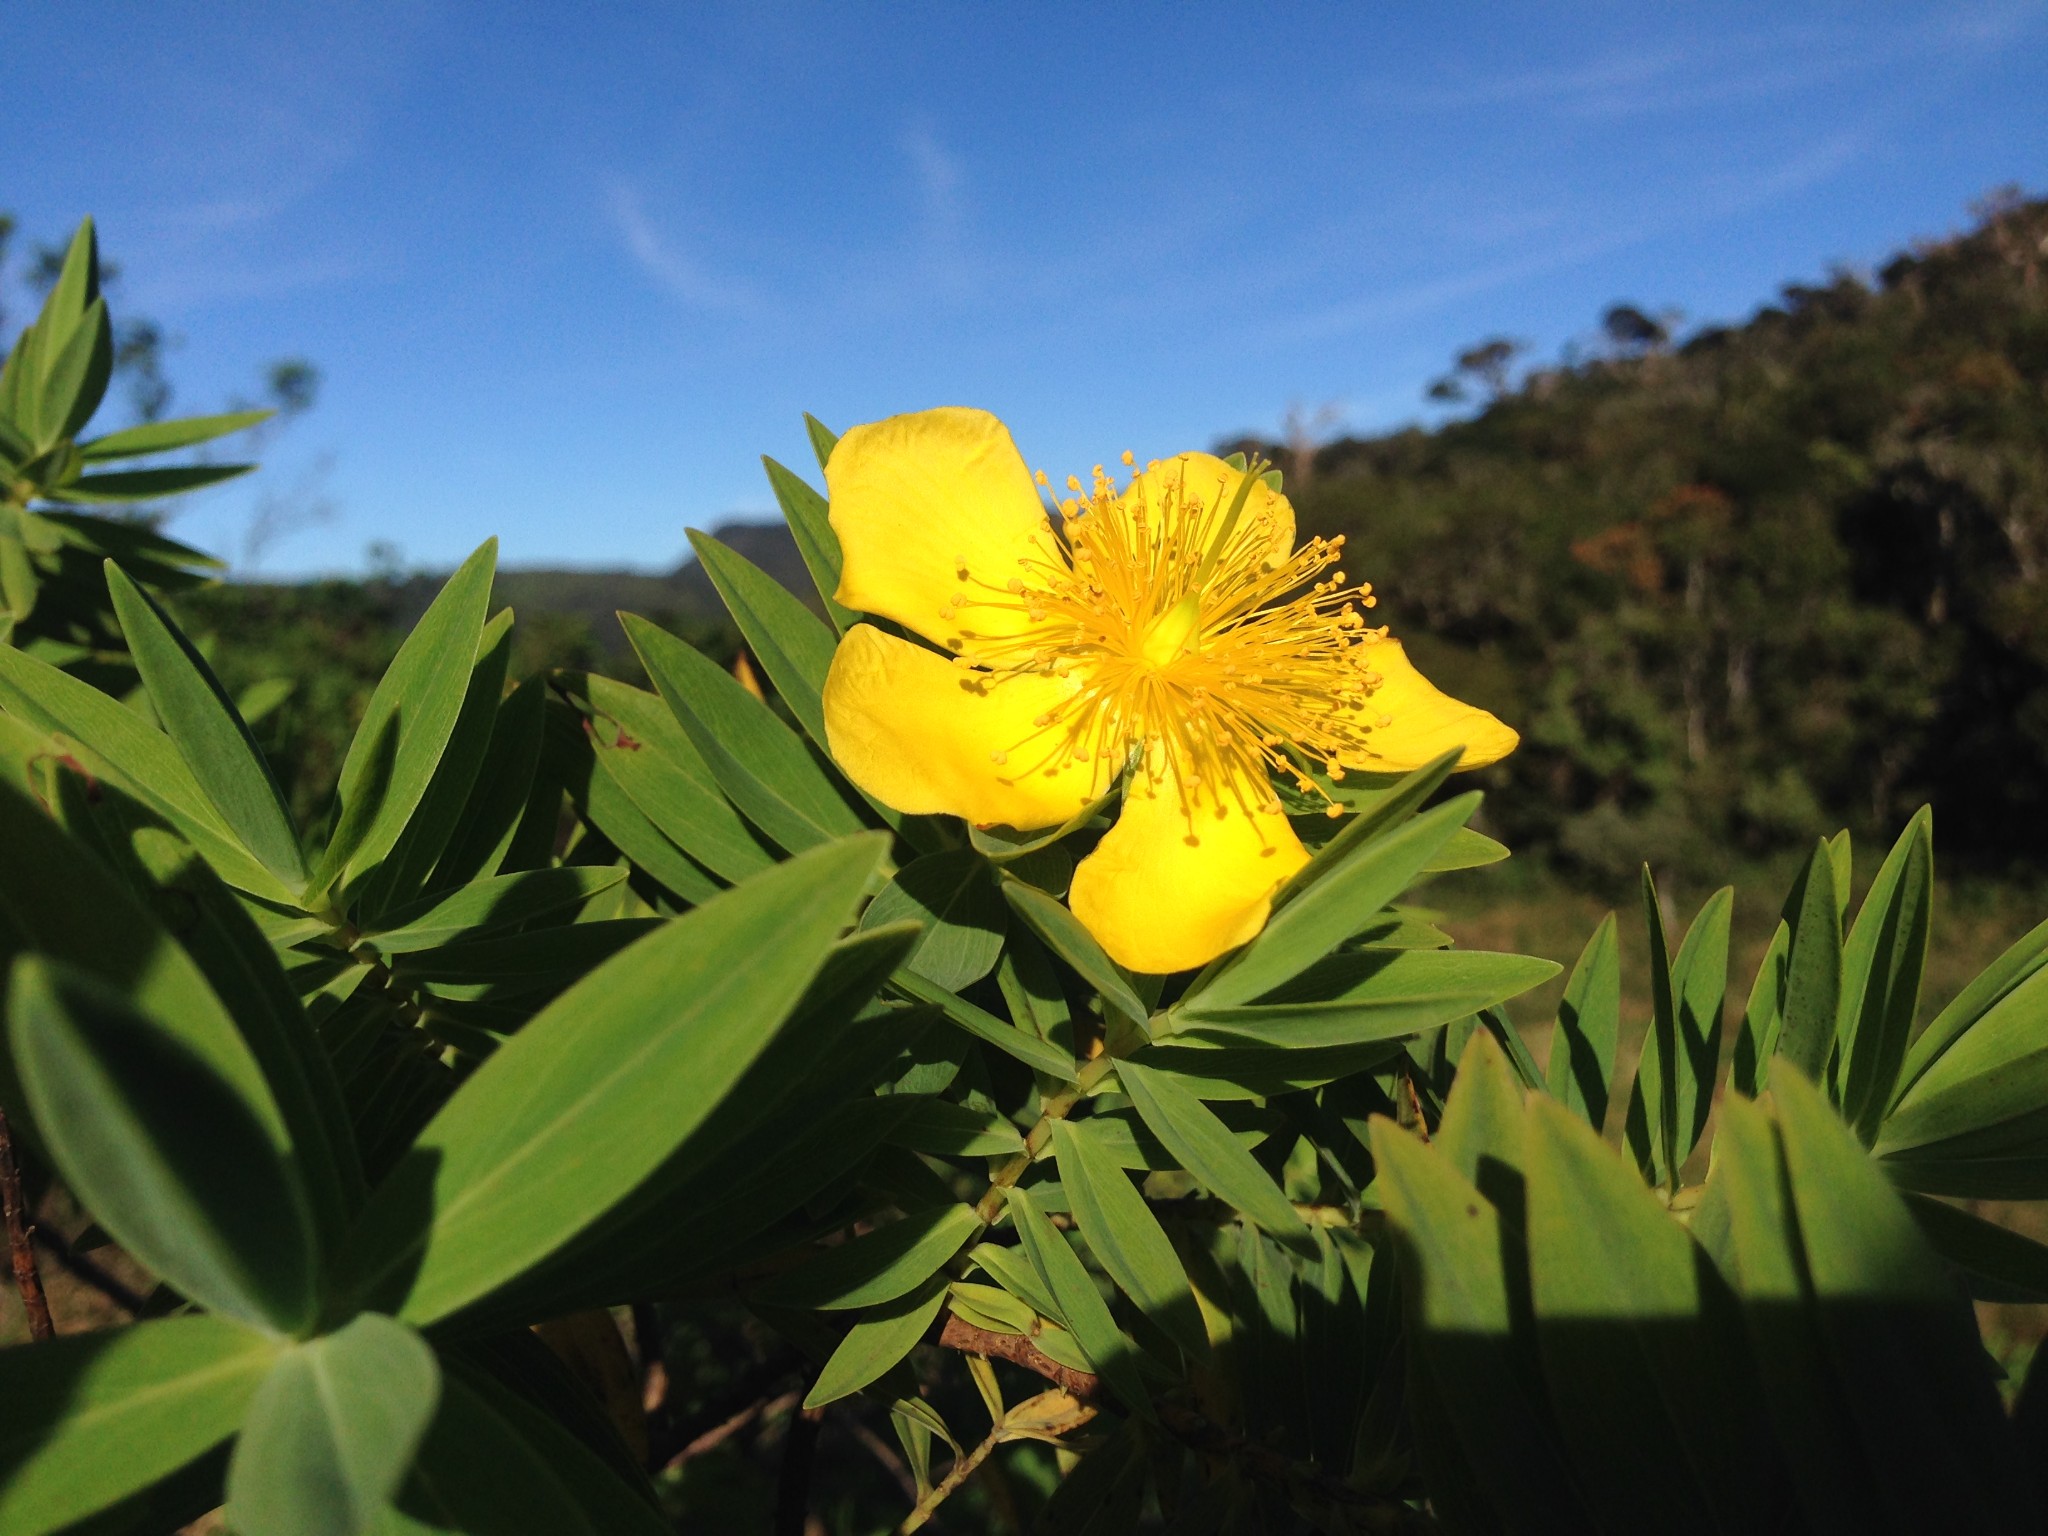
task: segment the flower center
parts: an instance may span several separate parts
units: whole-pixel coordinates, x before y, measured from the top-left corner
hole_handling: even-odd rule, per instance
[[[953,602],[1023,611],[1033,626],[1018,637],[969,641],[959,661],[985,676],[1054,675],[1072,682],[1068,700],[1035,719],[1033,735],[997,756],[1021,774],[1107,757],[1120,764],[1141,747],[1140,772],[1178,785],[1189,812],[1196,802],[1278,812],[1269,776],[1282,773],[1307,794],[1321,793],[1309,771],[1319,768],[1333,778],[1371,761],[1370,732],[1389,722],[1369,701],[1380,683],[1370,656],[1386,630],[1367,627],[1360,610],[1376,604],[1369,583],[1348,587],[1342,570],[1323,576],[1339,559],[1344,539],[1313,539],[1293,550],[1272,496],[1256,497],[1260,465],[1213,480],[1185,462],[1151,465],[1122,492],[1099,466],[1088,491],[1072,478],[1061,504],[1063,549],[1023,560],[1005,590],[978,583],[986,595]]]

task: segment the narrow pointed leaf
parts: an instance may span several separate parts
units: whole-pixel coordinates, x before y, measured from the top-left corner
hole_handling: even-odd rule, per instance
[[[496,540],[486,541],[452,576],[403,644],[370,699],[342,766],[337,793],[340,808],[336,834],[314,879],[319,887],[347,889],[389,855],[424,797],[454,729],[469,688],[489,602],[496,557]]]
[[[1616,917],[1611,911],[1591,936],[1575,964],[1561,1001],[1551,1042],[1546,1078],[1551,1095],[1598,1130],[1605,1124],[1620,1023],[1619,954]]]
[[[849,1395],[877,1380],[902,1359],[922,1339],[943,1306],[947,1294],[944,1276],[935,1276],[908,1293],[865,1313],[833,1351],[804,1400],[804,1408],[816,1408]]]
[[[1001,879],[1002,895],[1009,905],[1050,949],[1071,965],[1102,998],[1104,1004],[1134,1024],[1143,1027],[1150,1011],[1133,990],[1124,974],[1064,903],[1034,887],[1007,875]]]
[[[136,713],[86,683],[12,648],[0,646],[0,708],[32,727],[51,733],[51,755],[71,758],[84,772],[113,784],[171,823],[229,883],[241,890],[285,904],[294,904],[299,894],[264,866],[229,828],[170,740]]]
[[[1403,1036],[1471,1015],[1541,984],[1561,969],[1553,962],[1533,957],[1477,951],[1363,950],[1331,955],[1249,1005],[1223,1005],[1212,990],[1183,1001],[1174,1012],[1180,1029],[1220,1040],[1294,1048],[1351,1046]]]
[[[235,1433],[279,1348],[278,1341],[219,1317],[193,1314],[0,1350],[0,1536],[37,1536],[65,1528],[164,1478]]]
[[[1118,1078],[1147,1128],[1167,1147],[1182,1168],[1272,1236],[1305,1252],[1314,1252],[1314,1240],[1298,1212],[1261,1165],[1215,1114],[1171,1075],[1150,1070],[1136,1059],[1118,1063]]]
[[[834,632],[782,586],[750,562],[710,536],[692,531],[689,538],[702,565],[777,691],[821,750],[826,745],[821,692],[835,645]]]
[[[1472,792],[1404,822],[1383,835],[1360,842],[1284,906],[1278,906],[1262,933],[1192,996],[1205,1010],[1245,1003],[1284,984],[1364,927],[1373,915],[1402,892],[1446,841],[1476,810],[1481,796]]]
[[[723,791],[744,815],[785,849],[794,853],[831,838],[859,831],[862,824],[801,738],[729,673],[682,640],[633,615],[621,615],[622,624],[656,688]]]
[[[264,409],[146,423],[113,432],[77,445],[85,462],[97,462],[164,452],[197,445],[259,424],[275,415],[273,410]]]
[[[1122,1168],[1081,1121],[1054,1120],[1053,1143],[1062,1178],[1084,1240],[1110,1277],[1160,1329],[1197,1359],[1208,1354],[1208,1337],[1181,1262],[1155,1217]]]
[[[1155,1415],[1137,1369],[1135,1346],[1120,1330],[1082,1262],[1027,1189],[1011,1189],[1007,1199],[1024,1254],[1044,1291],[1057,1309],[1056,1319],[1068,1329],[1092,1366],[1133,1414],[1149,1419]]]
[[[427,898],[413,906],[386,914],[382,922],[365,931],[364,940],[381,955],[396,955],[440,947],[449,943],[486,938],[496,932],[548,915],[566,912],[626,879],[624,869],[611,867],[565,866],[477,880],[447,895]]]
[[[855,614],[834,601],[843,561],[836,535],[830,524],[827,501],[815,489],[771,458],[762,459],[770,484],[823,604],[828,619],[841,634],[857,619]]]
[[[300,1333],[315,1319],[320,1256],[310,1202],[296,1165],[273,1139],[277,1110],[265,1091],[255,1105],[178,1037],[102,983],[62,965],[27,956],[16,962],[9,991],[8,1020],[14,1063],[40,1133],[60,1171],[105,1228],[146,1266],[190,1298],[232,1318],[285,1333]]]
[[[1791,926],[1782,1018],[1775,1052],[1807,1078],[1821,1079],[1835,1045],[1842,976],[1841,898],[1835,886],[1835,862],[1829,844],[1822,842],[1808,863],[1801,882],[1788,902],[1787,919]]]
[[[913,1211],[899,1220],[827,1250],[796,1269],[785,1272],[755,1290],[754,1298],[763,1305],[806,1310],[846,1310],[890,1302],[922,1285],[980,1231],[982,1223],[972,1207],[956,1204]]]
[[[105,563],[108,588],[139,672],[168,734],[220,816],[264,866],[289,887],[302,887],[306,877],[298,836],[282,791],[249,729],[206,661],[156,604],[114,561]]]
[[[476,1300],[559,1248],[627,1195],[705,1119],[761,1051],[819,970],[883,853],[880,837],[861,837],[811,851],[706,902],[592,971],[492,1055],[429,1124],[392,1178],[375,1194],[359,1228],[353,1268],[359,1295],[389,1298],[399,1315],[422,1326]],[[734,955],[774,955],[773,965],[734,965]]]
[[[1917,1007],[1930,936],[1933,883],[1932,812],[1923,807],[1901,835],[1872,884],[1844,949],[1840,1030],[1841,1103],[1864,1142],[1873,1141],[1903,1063]]]

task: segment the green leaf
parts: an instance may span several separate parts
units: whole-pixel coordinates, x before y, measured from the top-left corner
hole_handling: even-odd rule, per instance
[[[1758,967],[1733,1048],[1729,1086],[1733,1092],[1754,1098],[1767,1086],[1769,1063],[1781,1031],[1791,927],[1781,919]]]
[[[1562,969],[1553,962],[1532,957],[1477,951],[1367,950],[1341,953],[1313,965],[1254,1005],[1222,1006],[1213,989],[1183,1002],[1175,1011],[1180,1029],[1223,1039],[1294,1048],[1348,1046],[1409,1035],[1477,1012],[1537,986]]]
[[[286,1333],[301,1333],[316,1320],[320,1256],[309,1199],[296,1165],[273,1138],[277,1112],[266,1091],[257,1103],[192,1050],[176,1031],[149,1017],[104,983],[64,965],[31,956],[16,961],[9,988],[9,1033],[14,1062],[40,1133],[65,1179],[109,1232],[143,1264],[187,1296],[233,1318]]]
[[[579,813],[638,869],[686,903],[694,904],[719,892],[722,884],[667,837],[628,794],[612,771],[595,760],[593,743],[576,727],[573,751],[580,754],[570,765],[568,792]],[[553,715],[557,708],[574,719],[572,712],[550,702],[549,733],[559,735]]]
[[[132,711],[88,684],[15,649],[0,645],[0,707],[27,724],[52,734],[51,755],[71,758],[81,770],[117,787],[172,824],[229,883],[240,889],[290,906],[299,896],[252,855],[228,827],[169,739]]]
[[[787,851],[798,852],[834,837],[860,831],[862,824],[806,745],[772,710],[724,669],[681,640],[634,615],[620,615],[623,627],[655,686],[720,787],[743,814]]]
[[[1758,1530],[1769,1524],[1757,1497],[1762,1447],[1753,1443],[1753,1413],[1740,1395],[1740,1376],[1729,1367],[1730,1342],[1717,1337],[1704,1310],[1695,1246],[1631,1170],[1586,1124],[1536,1096],[1528,1104],[1523,1145],[1531,1299],[1548,1393],[1585,1488],[1611,1530],[1673,1531]]]
[[[1025,1151],[1024,1138],[1015,1125],[996,1112],[934,1098],[911,1099],[907,1112],[887,1137],[891,1144],[934,1155],[954,1157],[977,1156],[1011,1156]]]
[[[1418,769],[1389,781],[1381,775],[1350,775],[1340,785],[1318,777],[1318,781],[1342,804],[1356,812],[1274,895],[1274,910],[1284,907],[1321,880],[1345,866],[1355,850],[1402,825],[1446,781],[1459,756],[1456,751],[1448,751]]]
[[[843,560],[835,531],[831,527],[827,502],[815,489],[773,459],[764,457],[763,462],[774,494],[821,599],[828,619],[841,635],[856,621],[857,615],[835,602]],[[829,444],[820,454],[821,469],[830,449]]]
[[[402,645],[370,698],[342,766],[337,791],[339,810],[334,837],[312,881],[317,891],[348,890],[391,853],[426,793],[461,712],[478,652],[495,569],[496,540],[481,545],[450,579]]]
[[[1024,1031],[913,972],[903,971],[891,980],[892,988],[906,997],[938,1007],[948,1021],[977,1038],[1033,1068],[1064,1082],[1074,1082],[1077,1065],[1070,1054]]]
[[[1660,904],[1646,866],[1644,873],[1645,899],[1650,915],[1653,1028],[1647,1038],[1628,1112],[1629,1140],[1646,1177],[1676,1189],[1681,1169],[1704,1130],[1711,1108],[1718,1067],[1733,890],[1723,887],[1703,905],[1680,945],[1678,956],[1666,966]],[[1643,1094],[1644,1084],[1651,1085],[1655,1098]]]
[[[440,1395],[440,1373],[432,1350],[412,1329],[370,1312],[330,1334],[296,1346],[279,1357],[256,1394],[228,1471],[225,1517],[230,1529],[252,1533],[289,1531],[295,1536],[356,1536],[382,1528],[382,1514],[403,1481],[434,1416]]]
[[[39,414],[48,441],[52,443],[73,437],[86,424],[103,400],[113,365],[113,336],[104,298],[93,298],[68,338],[51,361]]]
[[[613,867],[566,866],[481,879],[450,893],[426,898],[408,907],[391,912],[365,932],[363,938],[378,954],[388,956],[436,948],[454,942],[480,939],[504,929],[575,907],[624,880],[625,870]]]
[[[1408,1315],[1412,1348],[1418,1351],[1437,1400],[1480,1484],[1470,1492],[1490,1504],[1507,1530],[1588,1529],[1592,1523],[1576,1506],[1553,1429],[1512,1337],[1512,1313],[1499,1212],[1442,1157],[1385,1118],[1374,1118],[1369,1133],[1379,1188],[1402,1262],[1404,1307]]]
[[[2009,947],[1958,994],[1911,1044],[1891,1103],[1900,1103],[1939,1058],[2004,999],[2048,963],[2048,921],[2044,921]]]
[[[206,661],[156,604],[112,559],[104,567],[113,604],[152,703],[175,745],[222,819],[256,857],[289,888],[301,889],[307,877],[298,835],[283,793],[250,731]]]
[[[1162,1227],[1115,1158],[1094,1137],[1084,1121],[1054,1120],[1053,1145],[1060,1172],[1082,1236],[1109,1276],[1167,1336],[1198,1359],[1208,1355],[1207,1333],[1183,1267]]]
[[[588,737],[600,768],[611,776],[659,831],[685,853],[728,883],[769,867],[773,856],[751,834],[720,789],[716,777],[670,709],[655,695],[593,675],[574,675],[557,683],[586,702],[589,713]]]
[[[2033,1531],[2041,1525],[2013,1453],[2002,1407],[1982,1360],[1974,1318],[1898,1194],[1815,1087],[1788,1072],[1773,1087],[1786,1174],[1797,1213],[1808,1285],[1883,1507],[1907,1530]]]
[[[1135,1059],[1118,1062],[1117,1076],[1142,1120],[1188,1173],[1275,1238],[1312,1254],[1315,1248],[1312,1235],[1285,1195],[1229,1128],[1173,1075],[1151,1070]]]
[[[220,1318],[195,1313],[0,1350],[0,1536],[38,1536],[65,1528],[170,1474],[234,1434],[277,1352],[279,1342]]]
[[[1821,841],[1787,902],[1786,920],[1791,926],[1782,1018],[1775,1052],[1807,1078],[1820,1079],[1835,1044],[1842,976],[1841,897],[1836,890],[1834,862],[1829,843]]]
[[[538,676],[525,680],[498,706],[484,759],[477,772],[475,784],[426,888],[442,892],[498,873],[511,850],[535,782],[546,711],[545,685]],[[554,787],[554,807],[562,802],[559,784]],[[548,831],[551,842],[554,831],[552,814]]]
[[[915,921],[923,926],[922,937],[907,966],[911,971],[945,989],[958,993],[994,969],[1002,948],[1007,914],[988,864],[971,849],[956,849],[921,857],[904,866],[872,902],[862,917],[862,928],[873,928],[896,922]]]
[[[1138,1027],[1144,1028],[1150,1011],[1135,993],[1125,975],[1065,905],[1046,893],[1007,874],[1001,876],[1002,897],[1056,955],[1065,960],[1102,997],[1104,1004]]]
[[[821,471],[826,470],[839,436],[810,414],[805,412],[804,418],[808,437]]]
[[[1263,996],[1296,976],[1368,924],[1369,920],[1404,890],[1457,829],[1476,811],[1481,797],[1475,792],[1459,797],[1352,846],[1322,874],[1297,886],[1292,900],[1279,904],[1261,934],[1203,985],[1198,981],[1182,1007],[1198,1006],[1206,1014]],[[1371,826],[1394,813],[1384,805],[1359,822]],[[1321,862],[1321,856],[1296,877],[1299,882]],[[1346,839],[1342,833],[1324,851],[1324,857]]]
[[[1976,1299],[2030,1304],[2048,1301],[2048,1247],[2007,1227],[1944,1202],[1921,1195],[1906,1194],[1905,1201],[1926,1241],[1941,1257],[1965,1272],[1971,1281],[1971,1293]]]
[[[89,463],[175,450],[200,444],[256,425],[274,416],[276,412],[266,409],[145,423],[79,443],[80,456]]]
[[[215,1029],[239,1033],[278,1106],[319,1217],[326,1250],[336,1248],[365,1195],[364,1177],[344,1100],[330,1058],[310,1026],[287,974],[242,900],[180,838],[155,828],[135,829],[129,844],[169,921],[178,923],[179,945],[162,942],[159,953],[169,955],[180,949],[198,966],[219,1000]],[[119,925],[133,935],[141,925],[116,916],[115,904],[103,897],[93,905],[103,927],[91,944],[97,961],[109,952],[103,930]],[[242,1072],[240,1053],[232,1053],[231,1071]],[[100,809],[114,809],[112,797],[101,795]]]
[[[1933,886],[1931,811],[1923,806],[1898,839],[1869,890],[1844,948],[1839,1045],[1836,1060],[1839,1102],[1864,1142],[1873,1140],[1902,1065],[1919,998],[1930,933]]]
[[[1135,1347],[1119,1328],[1084,1265],[1026,1189],[1012,1188],[1006,1198],[1025,1255],[1045,1295],[1037,1300],[1024,1296],[1043,1312],[1042,1300],[1049,1299],[1056,1310],[1048,1314],[1068,1329],[1093,1367],[1130,1413],[1149,1420],[1156,1416],[1138,1371]],[[990,1267],[989,1245],[975,1249],[978,1264],[1003,1280],[1004,1275]]]
[[[1436,873],[1456,871],[1486,866],[1503,861],[1512,855],[1505,845],[1468,827],[1461,827],[1423,867],[1422,873]]]
[[[846,1310],[890,1302],[922,1285],[982,1229],[982,1222],[971,1206],[954,1204],[910,1211],[903,1218],[824,1251],[800,1267],[783,1273],[755,1289],[753,1298],[763,1305],[804,1310]]]
[[[812,850],[702,904],[591,972],[485,1061],[433,1120],[366,1210],[352,1257],[358,1295],[390,1298],[402,1318],[423,1325],[475,1301],[549,1255],[633,1191],[712,1111],[772,1037],[774,1025],[801,999],[881,860],[884,838],[865,836]],[[738,956],[774,956],[773,964],[735,964]]]
[[[201,971],[101,863],[69,837],[34,802],[0,780],[0,845],[9,851],[0,862],[0,964],[26,949],[78,968],[125,992],[134,1005],[177,1032],[182,1043],[253,1105],[265,1102],[265,1078]],[[274,1114],[265,1123],[280,1148],[289,1142],[284,1121]]]
[[[1474,1030],[1461,1053],[1432,1146],[1438,1155],[1482,1191],[1512,1222],[1520,1222],[1520,1171],[1523,1161],[1524,1092],[1503,1051],[1488,1030]],[[1512,1194],[1496,1180],[1500,1170],[1511,1170]]]
[[[821,692],[835,646],[834,633],[789,592],[753,564],[712,537],[692,530],[688,536],[703,568],[714,583],[733,618],[776,689],[804,729],[822,749],[826,746]]]
[[[874,1382],[905,1357],[923,1337],[943,1306],[947,1293],[945,1276],[935,1274],[920,1286],[862,1315],[825,1363],[803,1402],[806,1409],[817,1408],[849,1395]]]
[[[359,927],[381,919],[391,907],[413,901],[422,893],[436,864],[459,823],[488,750],[502,698],[512,650],[513,611],[504,608],[483,627],[457,719],[422,797],[390,852],[354,892],[353,915]]]
[[[1678,1032],[1670,956],[1661,905],[1648,864],[1641,871],[1642,898],[1647,921],[1652,1013],[1630,1097],[1625,1126],[1626,1141],[1645,1179],[1676,1189],[1678,1178],[1676,1152],[1679,1082],[1683,1067],[1678,1048]]]
[[[1920,1076],[1881,1124],[1875,1150],[1891,1158],[1910,1153],[1913,1162],[2027,1157],[2039,1158],[2048,1146],[2048,976],[2048,971],[2037,970],[1998,999]],[[1937,1192],[1974,1193],[1937,1187]],[[1911,1175],[1916,1187],[1930,1188]]]
[[[170,466],[150,469],[82,474],[66,481],[52,493],[64,502],[82,504],[124,504],[150,501],[203,489],[246,474],[256,467],[251,464]]]

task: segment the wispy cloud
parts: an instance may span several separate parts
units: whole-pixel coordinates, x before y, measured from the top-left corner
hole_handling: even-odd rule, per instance
[[[1271,328],[1274,338],[1315,340],[1406,319],[1526,280],[1571,268],[1685,229],[1731,217],[1816,186],[1841,173],[1872,149],[1875,137],[1868,131],[1852,130],[1833,135],[1773,165],[1730,174],[1701,183],[1685,200],[1672,202],[1650,214],[1509,258],[1317,309]]]
[[[757,286],[746,279],[717,273],[657,227],[638,188],[625,178],[613,178],[604,197],[604,209],[627,254],[650,280],[672,297],[693,308],[720,313],[756,314],[767,308],[765,297]]]
[[[1370,106],[1405,112],[1466,112],[1494,108],[1536,110],[1560,119],[1619,121],[1787,96],[1912,59],[1930,63],[1976,55],[2009,42],[2040,23],[2048,11],[2042,0],[1997,0],[1988,4],[1941,7],[1899,26],[1794,24],[1727,39],[1693,38],[1681,46],[1623,50],[1566,65],[1441,81],[1379,80],[1365,82],[1361,94]]]

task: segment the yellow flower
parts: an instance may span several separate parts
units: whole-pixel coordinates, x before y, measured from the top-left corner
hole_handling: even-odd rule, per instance
[[[1276,773],[1315,794],[1309,770],[1404,772],[1462,745],[1461,769],[1497,761],[1516,746],[1517,734],[1486,712],[1444,696],[1410,665],[1399,642],[1365,621],[1373,593],[1336,570],[1342,539],[1296,546],[1292,505],[1256,475],[1194,452],[1148,465],[1121,490],[1098,466],[1091,487],[1070,478],[1058,534],[1004,424],[984,411],[946,407],[856,427],[839,440],[827,467],[831,519],[844,555],[837,602],[898,623],[942,649],[927,648],[864,623],[847,630],[831,666],[823,698],[830,751],[865,791],[904,813],[944,813],[1028,831],[1063,824],[1131,771],[1118,820],[1073,875],[1070,908],[1115,960],[1134,971],[1161,973],[1197,967],[1258,934],[1276,889],[1308,859],[1271,786]]]

